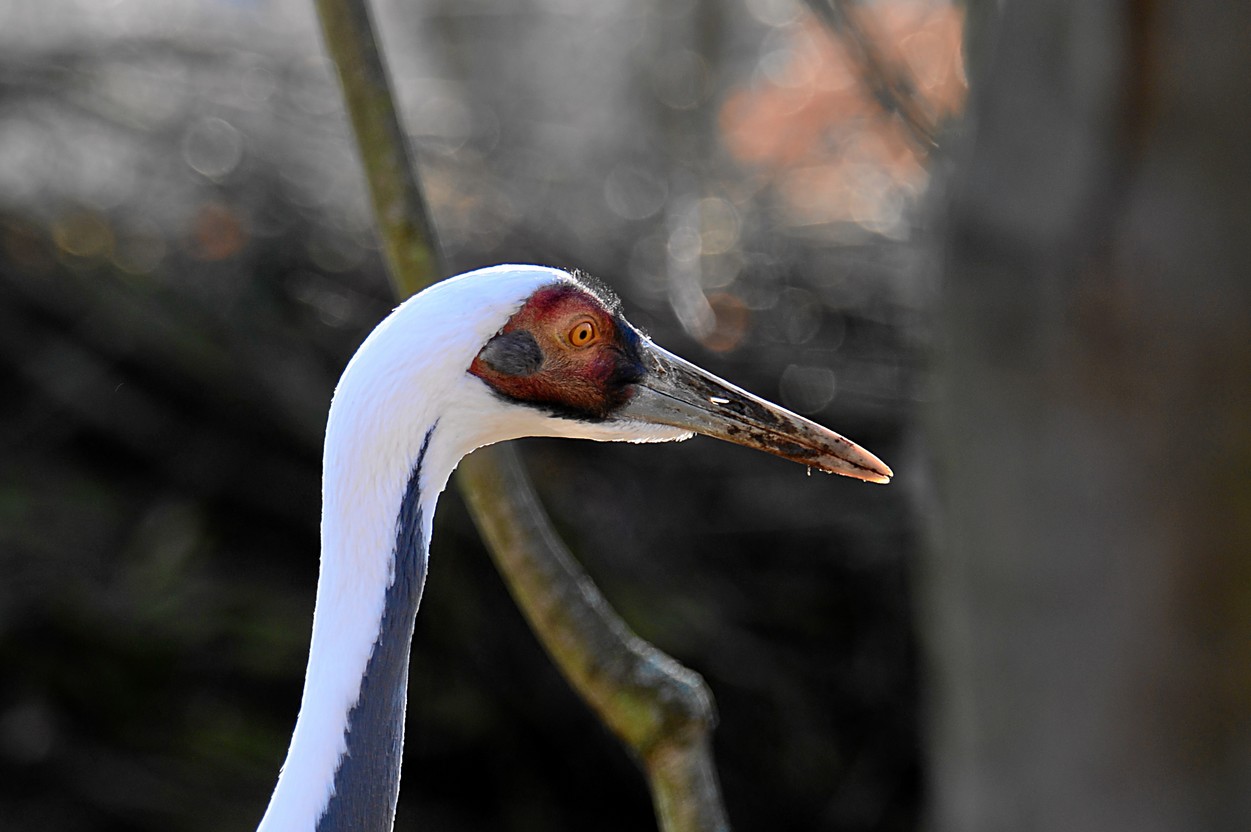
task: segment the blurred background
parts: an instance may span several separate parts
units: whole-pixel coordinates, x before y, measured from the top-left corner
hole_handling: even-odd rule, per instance
[[[508,260],[584,268],[617,289],[631,318],[673,351],[864,443],[900,474],[890,488],[873,488],[708,440],[661,448],[525,440],[521,451],[562,534],[632,628],[707,678],[721,713],[714,746],[729,815],[736,830],[1178,832],[1251,829],[1251,157],[1251,3],[889,0],[378,1],[375,15],[442,243],[454,271]],[[321,434],[333,384],[355,347],[392,304],[335,80],[305,0],[0,0],[0,828],[7,830],[251,830],[267,803],[298,709],[317,574]],[[458,495],[445,494],[436,520],[430,574],[415,637],[399,830],[653,829],[643,778],[543,656],[480,545]]]
[[[581,560],[634,629],[707,677],[718,700],[717,757],[731,819],[742,830],[915,830],[922,797],[918,664],[909,580],[918,531],[911,503],[925,333],[920,314],[933,282],[916,234],[937,132],[963,107],[962,12],[943,0],[883,0],[825,20],[789,0],[635,2],[377,2],[376,18],[443,246],[455,271],[510,260],[584,268],[616,289],[633,321],[676,352],[854,438],[890,462],[904,481],[886,490],[804,473],[803,468],[705,440],[658,448],[528,440],[522,449],[545,501]],[[0,0],[0,611],[0,827],[9,830],[210,830],[254,828],[272,788],[298,708],[317,575],[321,431],[335,379],[357,344],[392,305],[336,81],[323,53],[311,4],[295,0]],[[484,553],[457,494],[445,494],[436,520],[430,581],[417,626],[399,829],[648,829],[655,823],[642,777],[543,656]]]

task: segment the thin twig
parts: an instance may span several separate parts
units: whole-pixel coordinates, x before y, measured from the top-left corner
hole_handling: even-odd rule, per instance
[[[806,4],[819,20],[839,38],[858,67],[861,78],[881,106],[899,117],[907,129],[909,137],[921,153],[928,154],[938,147],[936,122],[917,98],[915,85],[906,69],[887,59],[882,53],[874,36],[865,29],[857,11],[851,8],[848,0],[805,0]]]
[[[604,723],[629,747],[645,769],[663,832],[721,832],[728,829],[711,754],[711,731],[716,719],[711,695],[701,677],[635,635],[612,609],[558,537],[532,489],[515,454],[505,445],[478,451],[460,465],[457,480],[496,563],[533,630],[564,675]],[[316,0],[326,45],[339,74],[364,167],[390,274],[398,296],[406,297],[445,274],[428,211],[398,118],[365,0]]]

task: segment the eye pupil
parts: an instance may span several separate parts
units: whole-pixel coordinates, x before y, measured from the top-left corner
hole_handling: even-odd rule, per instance
[[[584,321],[575,326],[571,333],[570,340],[576,345],[584,345],[590,342],[594,335],[594,328],[592,324]]]

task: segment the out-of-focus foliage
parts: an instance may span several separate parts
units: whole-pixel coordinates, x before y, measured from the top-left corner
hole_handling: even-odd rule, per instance
[[[271,788],[297,708],[315,582],[321,426],[337,372],[389,301],[341,106],[305,4],[134,0],[0,2],[0,489],[0,826],[6,829],[224,829],[254,825]],[[925,283],[911,232],[926,162],[860,90],[831,33],[779,0],[664,4],[539,2],[511,3],[381,3],[383,41],[443,241],[456,268],[516,259],[587,268],[618,289],[632,318],[677,351],[858,439],[906,474],[918,365],[915,328]],[[707,676],[721,706],[717,750],[732,820],[742,829],[913,829],[919,797],[915,664],[906,569],[913,540],[904,487],[868,488],[704,441],[656,449],[535,441],[526,454],[565,534],[632,626]],[[460,504],[449,494],[437,519],[430,584],[417,627],[400,828],[648,828],[651,812],[637,773],[546,662],[480,550]],[[892,2],[865,6],[938,114],[959,108],[958,16],[944,3]]]
[[[759,171],[780,195],[786,221],[791,224],[850,223],[866,231],[906,239],[913,216],[910,209],[928,184],[926,145],[875,96],[863,77],[868,68],[857,63],[845,41],[812,17],[802,17],[795,24],[774,30],[775,46],[760,58],[756,82],[734,89],[723,105],[720,121],[724,141],[735,159]],[[959,8],[941,3],[896,2],[869,5],[860,11],[860,25],[891,65],[905,72],[912,82],[912,102],[930,123],[958,112],[966,92],[959,47],[962,18]]]

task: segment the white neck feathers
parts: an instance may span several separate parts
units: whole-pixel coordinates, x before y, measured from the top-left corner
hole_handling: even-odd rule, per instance
[[[323,465],[322,553],[309,660],[300,712],[281,776],[258,832],[312,832],[330,800],[336,771],[345,752],[348,715],[360,694],[362,678],[380,631],[386,591],[393,578],[398,512],[425,437],[437,424],[422,464],[420,487],[421,537],[428,544],[436,500],[458,461],[473,448],[526,433],[480,381],[466,372],[476,353],[538,287],[569,276],[553,269],[513,266],[490,269],[442,282],[402,305],[367,338],[349,364],[335,392],[328,420]]]

